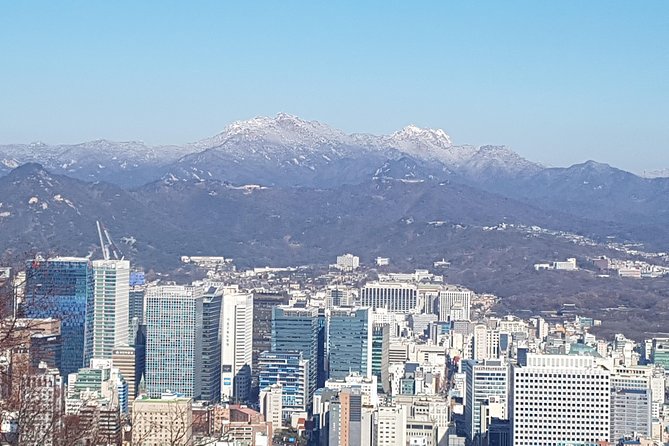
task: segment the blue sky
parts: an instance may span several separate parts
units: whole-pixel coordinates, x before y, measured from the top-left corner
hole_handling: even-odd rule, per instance
[[[506,144],[525,157],[550,165],[567,165],[593,159],[635,171],[669,167],[669,1],[562,1],[398,2],[226,2],[222,1],[0,2],[0,144],[40,140],[52,143],[69,143],[92,139],[141,140],[151,144],[190,142],[219,132],[231,121],[283,111],[328,123],[349,132],[389,133],[411,123],[421,126],[443,128],[457,143]]]

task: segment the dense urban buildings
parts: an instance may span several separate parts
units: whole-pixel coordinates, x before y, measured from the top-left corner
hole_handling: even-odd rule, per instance
[[[326,272],[269,267],[237,272],[230,261],[196,264],[207,270],[206,278],[179,286],[160,279],[149,281],[126,261],[56,258],[27,263],[27,284],[20,305],[43,299],[51,305],[25,312],[33,317],[17,321],[13,345],[5,351],[3,396],[24,388],[24,401],[34,401],[38,392],[41,414],[29,429],[15,412],[5,412],[2,425],[25,443],[44,434],[44,444],[56,444],[53,436],[45,435],[54,416],[61,429],[67,416],[77,417],[82,440],[94,445],[102,432],[108,444],[168,444],[191,445],[230,441],[256,446],[275,444],[432,446],[593,445],[653,444],[668,440],[669,408],[665,397],[669,352],[667,338],[657,337],[638,343],[619,334],[605,341],[590,332],[603,321],[575,314],[544,313],[526,318],[493,315],[494,296],[477,294],[428,271],[376,273],[346,256]]]

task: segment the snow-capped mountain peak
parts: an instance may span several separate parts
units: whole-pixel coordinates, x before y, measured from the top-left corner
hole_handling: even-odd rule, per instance
[[[472,176],[497,174],[515,174],[538,167],[506,148],[487,146],[454,145],[449,135],[442,129],[422,128],[413,124],[388,135],[350,134],[315,120],[306,120],[287,113],[280,113],[271,117],[257,117],[231,123],[219,134],[188,145],[150,147],[139,141],[114,142],[104,139],[69,145],[47,145],[42,143],[0,146],[0,173],[26,162],[39,162],[49,169],[87,180],[100,180],[136,186],[155,180],[168,172],[184,178],[192,178],[194,172],[206,172],[205,178],[242,182],[257,181],[259,176],[268,184],[319,184],[323,182],[333,185],[343,181],[354,183],[361,178],[366,178],[387,160],[396,160],[406,156],[442,172],[448,171]]]
[[[423,141],[427,143],[438,145],[445,147],[450,147],[452,143],[450,136],[441,129],[432,129],[422,128],[411,124],[398,131],[393,133],[390,138],[397,140]]]
[[[343,132],[317,121],[308,121],[287,113],[280,113],[273,117],[256,117],[248,120],[236,121],[227,126],[222,132],[213,137],[196,142],[194,146],[201,149],[228,146],[234,143],[263,141],[284,146],[302,147],[307,146],[314,146],[331,143],[337,143],[350,138]]]

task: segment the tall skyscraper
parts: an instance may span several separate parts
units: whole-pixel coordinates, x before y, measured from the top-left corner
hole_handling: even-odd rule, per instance
[[[377,388],[380,393],[390,393],[390,379],[388,367],[389,362],[390,324],[373,324],[372,339],[372,372],[377,378]]]
[[[130,263],[126,260],[97,260],[92,262],[94,281],[93,347],[93,358],[110,359],[113,351],[114,346],[127,345],[130,337],[129,314],[129,287]]]
[[[317,339],[316,378],[316,389],[322,388],[328,378],[327,349],[327,323],[326,308],[318,307],[318,332]]]
[[[222,333],[223,291],[215,287],[210,287],[205,293],[203,297],[203,326],[202,349],[202,390],[201,399],[212,402],[216,402],[220,401],[221,395],[221,387]]]
[[[304,359],[308,361],[308,407],[311,407],[311,398],[316,387],[317,372],[318,336],[318,310],[314,308],[279,306],[273,308],[272,325],[272,353],[290,353],[301,352]]]
[[[221,383],[221,399],[226,400],[245,401],[249,399],[251,386],[251,373],[253,342],[253,295],[249,293],[231,292],[226,291],[223,296],[222,305],[222,351],[221,368],[222,372]]]
[[[370,308],[334,308],[329,310],[327,336],[329,364],[329,378],[342,379],[354,372],[371,379],[372,373],[372,316]]]
[[[546,355],[529,353],[525,365],[520,364],[512,368],[512,398],[511,413],[513,436],[513,444],[517,446],[527,446],[539,444],[596,444],[610,441],[611,372],[604,363],[592,356],[562,355]]]
[[[370,446],[373,444],[372,439],[372,426],[371,407],[363,405],[361,390],[358,388],[345,388],[339,391],[337,398],[331,401],[329,407],[329,436],[327,444],[334,446]]]
[[[150,397],[157,398],[163,393],[169,391],[184,395],[190,398],[198,399],[201,395],[202,377],[203,296],[202,288],[189,286],[160,286],[147,288],[146,304],[147,339],[146,350],[146,381],[147,391]]]
[[[260,389],[258,387],[258,372],[259,374],[258,361],[259,357],[262,352],[271,350],[272,318],[272,310],[275,306],[288,304],[289,299],[286,293],[254,293],[253,300],[253,328],[252,381],[253,395],[255,396]]]
[[[463,362],[462,367],[466,377],[465,422],[465,429],[467,437],[472,441],[486,432],[481,432],[482,409],[483,405],[497,404],[501,419],[508,419],[509,373],[509,365],[499,360],[485,360],[481,361],[469,360]]]
[[[145,324],[145,318],[144,303],[146,287],[144,273],[142,272],[135,271],[130,273],[129,304],[128,322],[130,329],[130,334],[129,345],[135,345],[135,336],[136,336],[140,326]]]
[[[23,309],[27,317],[38,318],[47,318],[51,317],[61,320],[62,355],[60,374],[65,377],[87,364],[92,356],[93,346],[93,310],[94,306],[93,271],[90,261],[84,258],[56,257],[45,261],[35,260],[27,263],[25,297]]]

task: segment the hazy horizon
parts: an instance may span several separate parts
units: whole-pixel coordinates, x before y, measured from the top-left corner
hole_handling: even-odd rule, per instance
[[[148,145],[184,144],[214,135],[234,121],[286,112],[308,120],[317,120],[349,133],[388,134],[410,124],[445,130],[456,144],[505,144],[525,158],[549,166],[566,166],[592,159],[637,173],[669,167],[669,130],[666,107],[669,100],[669,4],[660,1],[637,3],[595,1],[586,3],[486,2],[474,4],[421,3],[315,4],[305,2],[259,4],[204,2],[193,4],[165,3],[159,8],[151,4],[70,2],[64,4],[38,1],[0,4],[0,47],[7,68],[0,73],[4,106],[0,112],[0,144],[40,142],[68,144],[98,139],[145,141]]]

